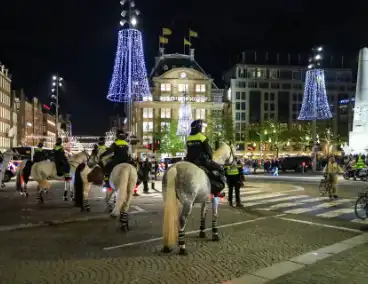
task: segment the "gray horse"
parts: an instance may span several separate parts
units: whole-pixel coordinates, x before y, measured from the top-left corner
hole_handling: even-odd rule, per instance
[[[194,203],[201,203],[201,214],[200,235],[201,239],[205,237],[205,223],[207,212],[207,202],[210,198],[212,205],[212,241],[219,241],[217,224],[218,214],[219,197],[211,196],[211,183],[206,173],[197,166],[192,163],[183,161],[176,163],[168,169],[163,178],[163,188],[162,192],[164,200],[164,212],[163,235],[164,246],[162,251],[167,253],[172,251],[171,247],[175,245],[179,236],[179,254],[186,255],[187,251],[185,245],[185,228],[188,216],[190,215]],[[214,153],[213,160],[219,164],[232,163],[234,160],[235,149],[223,143],[219,149]],[[178,217],[178,213],[179,201],[182,205],[182,209],[180,219]]]

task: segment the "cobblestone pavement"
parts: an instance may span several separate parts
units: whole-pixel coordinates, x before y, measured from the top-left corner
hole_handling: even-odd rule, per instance
[[[333,283],[340,284],[363,284],[368,283],[368,249],[366,245],[362,245],[324,260],[318,262],[305,268],[279,278],[273,281],[266,283],[269,284],[329,284]]]
[[[216,243],[203,239],[198,239],[195,234],[187,236],[188,256],[179,256],[175,253],[168,255],[160,253],[161,241],[146,241],[153,238],[161,237],[162,212],[158,210],[154,213],[131,215],[131,232],[125,233],[117,230],[115,221],[111,220],[75,223],[31,229],[5,232],[0,232],[0,284],[51,283],[85,284],[96,283],[137,283],[142,284],[175,283],[179,284],[188,283],[214,284],[229,280],[324,246],[355,236],[356,233],[290,222],[272,216],[260,218],[243,211],[224,206],[220,208],[220,225],[255,220],[248,223],[220,228],[221,241]],[[196,206],[188,223],[187,231],[197,230],[199,226],[199,210]],[[102,249],[132,242],[142,242],[135,245],[125,245],[125,247],[109,250]]]
[[[49,222],[55,220],[72,220],[78,218],[108,216],[106,213],[105,193],[100,188],[92,187],[90,194],[90,198],[89,202],[91,206],[91,212],[86,215],[86,213],[81,213],[79,208],[74,207],[72,201],[63,201],[64,185],[62,182],[52,182],[52,187],[45,199],[45,204],[40,205],[36,203],[36,183],[30,181],[28,191],[30,195],[26,198],[15,191],[15,187],[14,182],[10,182],[5,189],[0,189],[0,213],[7,218],[0,218],[0,232],[2,227],[17,224],[36,224],[42,222]],[[129,212],[143,212],[147,209],[142,208],[140,204],[149,198],[154,193],[134,198]],[[157,201],[156,203],[151,203],[149,207],[149,211],[158,206],[161,206],[161,202]],[[162,195],[154,191],[155,194]]]

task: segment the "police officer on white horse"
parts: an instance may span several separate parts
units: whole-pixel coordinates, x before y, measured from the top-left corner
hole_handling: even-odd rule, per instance
[[[224,189],[226,182],[225,176],[223,172],[223,167],[212,160],[212,147],[210,146],[208,138],[202,133],[202,129],[205,125],[203,121],[199,119],[192,122],[191,125],[191,131],[186,143],[187,149],[187,153],[186,160],[193,163],[202,168],[204,168],[211,182],[212,193],[217,196],[219,196],[220,192]]]

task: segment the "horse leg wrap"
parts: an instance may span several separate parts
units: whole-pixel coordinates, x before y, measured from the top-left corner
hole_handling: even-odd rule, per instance
[[[83,201],[84,205],[83,207],[82,207],[85,211],[90,212],[90,206],[87,200],[85,200]]]
[[[213,221],[212,224],[212,233],[214,234],[218,234],[217,221]]]
[[[67,196],[67,192],[68,191],[64,190],[63,199],[64,201],[68,201]]]
[[[120,220],[122,229],[126,229],[129,230],[128,217],[128,213],[126,212],[121,212],[120,215]]]
[[[178,243],[179,246],[185,248],[185,234],[184,230],[179,230],[179,234]]]
[[[206,234],[204,230],[205,230],[205,219],[203,218],[201,218],[200,228],[200,232],[199,237],[201,238],[205,238],[206,236]]]
[[[43,196],[43,189],[39,189],[36,195],[36,199],[38,204],[42,204],[44,203]]]

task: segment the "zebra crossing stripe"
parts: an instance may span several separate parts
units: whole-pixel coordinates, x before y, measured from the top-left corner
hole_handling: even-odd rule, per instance
[[[339,209],[323,213],[316,215],[316,217],[331,218],[332,218],[345,214],[354,213],[354,209],[350,208],[341,208],[343,209]]]
[[[368,224],[368,219],[363,220],[361,219],[357,219],[359,218],[351,220],[351,222],[362,224]]]
[[[318,197],[316,198],[306,199],[294,202],[289,202],[277,204],[271,206],[267,208],[259,208],[258,210],[270,211],[273,210],[281,208],[284,208],[298,206],[303,205],[307,203],[311,203],[315,202],[328,200],[330,198],[324,197]],[[306,197],[308,197],[307,195]]]
[[[263,194],[251,196],[247,198],[247,201],[252,201],[268,198],[279,197],[284,196],[287,194],[275,193],[270,193],[268,194]]]
[[[244,207],[249,207],[258,205],[262,205],[264,204],[277,202],[282,201],[288,201],[294,199],[299,199],[309,197],[308,195],[302,195],[290,196],[288,195],[286,196],[282,194],[283,197],[273,199],[256,201],[257,202],[246,202],[242,203]],[[249,200],[248,198],[247,200]]]
[[[244,196],[254,194],[260,193],[263,191],[257,190],[250,190],[248,191],[242,191],[240,192],[240,196]],[[227,191],[225,191],[226,194],[230,194],[229,193],[228,189]]]
[[[338,200],[330,202],[326,202],[313,207],[307,208],[301,208],[284,211],[284,213],[289,214],[300,214],[316,210],[326,208],[328,208],[345,203],[350,202],[353,200],[351,199],[340,199],[342,200]]]

